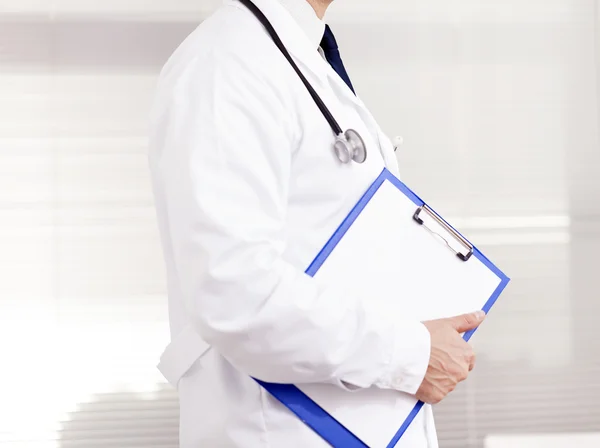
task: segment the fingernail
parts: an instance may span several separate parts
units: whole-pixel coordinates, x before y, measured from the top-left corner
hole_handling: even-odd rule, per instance
[[[480,310],[475,313],[478,319],[483,319],[486,315],[486,313],[482,310]]]

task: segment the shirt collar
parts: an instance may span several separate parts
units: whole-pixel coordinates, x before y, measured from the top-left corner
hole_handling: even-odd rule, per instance
[[[316,51],[319,47],[325,31],[325,23],[316,14],[314,10],[307,0],[278,0],[287,10],[310,40],[313,47]]]

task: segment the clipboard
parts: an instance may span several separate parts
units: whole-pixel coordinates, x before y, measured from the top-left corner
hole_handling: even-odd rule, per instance
[[[419,322],[458,315],[481,309],[488,313],[511,280],[462,235],[388,170],[384,169],[345,219],[308,268],[306,274],[316,278],[345,283],[350,282],[349,288],[354,292],[369,291],[370,296],[382,301],[382,308],[387,312],[396,309],[406,315],[407,309]],[[367,389],[356,392],[347,392],[333,385],[291,385],[257,382],[334,448],[395,448],[424,405],[414,397],[397,392]],[[385,420],[377,430],[370,426],[360,424],[371,415],[377,415],[378,420]],[[394,295],[397,288],[404,288],[405,296],[396,299]],[[469,341],[476,329],[463,334],[464,340]],[[389,405],[390,396],[393,392],[395,403]],[[436,296],[435,291],[447,293],[442,297]],[[369,406],[378,414],[368,412]],[[320,392],[327,388],[327,395]]]

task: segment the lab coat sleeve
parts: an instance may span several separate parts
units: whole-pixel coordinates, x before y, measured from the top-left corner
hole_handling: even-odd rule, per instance
[[[173,248],[176,280],[182,290],[190,321],[203,338],[239,370],[264,381],[284,383],[331,383],[351,389],[375,386],[414,394],[422,382],[428,363],[430,351],[429,333],[421,323],[373,309],[368,297],[355,297],[344,293],[334,285],[322,284],[282,259],[286,241],[286,215],[293,149],[298,137],[293,124],[294,113],[282,92],[271,84],[268,62],[242,60],[232,53],[197,57],[162,95],[158,124],[161,130],[158,177],[165,194],[170,238]]]

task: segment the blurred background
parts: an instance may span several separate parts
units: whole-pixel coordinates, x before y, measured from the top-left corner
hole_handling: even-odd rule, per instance
[[[600,447],[600,338],[598,334],[600,255],[599,0],[336,0],[328,15],[355,86],[390,136],[402,135],[405,140],[398,153],[404,180],[463,231],[514,280],[473,341],[479,353],[478,367],[471,379],[436,410],[441,448]],[[175,47],[219,4],[217,0],[0,0],[0,448],[177,448],[178,397],[154,368],[168,338],[165,278],[146,162],[146,141],[149,106],[160,69]]]

